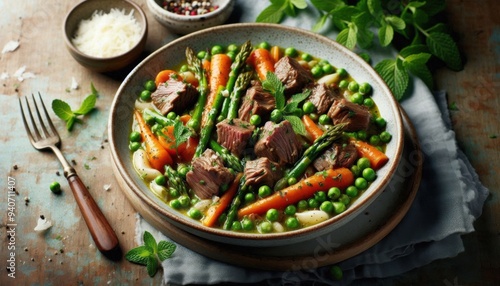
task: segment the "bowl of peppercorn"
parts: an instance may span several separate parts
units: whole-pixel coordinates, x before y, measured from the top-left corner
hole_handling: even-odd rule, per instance
[[[223,24],[230,16],[234,8],[234,0],[147,0],[147,5],[156,20],[171,31],[177,34],[183,35],[203,29]]]

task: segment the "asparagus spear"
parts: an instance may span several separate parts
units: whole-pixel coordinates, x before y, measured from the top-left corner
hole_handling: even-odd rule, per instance
[[[241,96],[243,92],[246,88],[250,81],[253,75],[253,72],[243,72],[245,73],[240,73],[237,78],[234,89],[230,96],[228,101],[229,103],[228,110],[227,119],[233,119],[237,117],[238,115],[238,109],[240,102]]]
[[[217,117],[218,115],[224,99],[223,92],[224,92],[221,87],[217,93],[217,94],[213,103],[212,107],[208,113],[207,120],[203,128],[200,133],[200,138],[199,143],[195,151],[194,158],[199,157],[203,152],[206,148],[210,140],[213,130],[215,126]]]
[[[232,93],[236,83],[236,81],[240,72],[252,50],[252,46],[250,41],[246,41],[242,46],[240,50],[236,56],[231,68],[228,81],[226,85],[226,90],[228,91],[228,95]],[[221,118],[226,118],[229,109],[230,97],[224,99],[224,101],[221,113]]]
[[[168,179],[168,186],[177,190],[178,190],[181,195],[188,195],[188,187],[186,184],[185,180],[182,179],[178,172],[171,167],[167,165],[165,167],[165,174]]]
[[[168,118],[162,115],[155,111],[148,108],[147,108],[143,110],[144,116],[151,117],[159,124],[163,126],[173,126],[175,123],[175,121]]]
[[[336,141],[342,137],[345,124],[337,124],[330,129],[326,131],[323,135],[316,139],[310,147],[306,149],[300,160],[298,160],[289,172],[275,184],[274,189],[275,191],[280,190],[287,186],[290,178],[298,179],[304,174],[307,168],[322,152]]]
[[[228,211],[226,219],[223,226],[223,229],[228,230],[230,229],[233,223],[236,219],[237,217],[238,209],[244,200],[244,197],[246,193],[247,188],[245,176],[243,176],[238,187],[238,189],[235,196],[232,201]]]
[[[199,94],[198,100],[196,104],[191,118],[188,123],[188,126],[196,132],[198,132],[200,128],[202,115],[205,105],[207,97],[209,91],[207,78],[205,70],[203,68],[202,63],[196,56],[194,52],[191,48],[187,47],[186,50],[186,56],[189,67],[195,74],[199,82],[198,90]]]
[[[221,157],[226,165],[227,166],[237,172],[243,172],[243,166],[241,162],[237,157],[230,153],[230,151],[222,146],[214,140],[212,140],[214,139],[210,140],[210,147]]]

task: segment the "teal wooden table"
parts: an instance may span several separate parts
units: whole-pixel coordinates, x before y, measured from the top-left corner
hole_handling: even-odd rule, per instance
[[[161,274],[150,279],[145,269],[124,260],[112,261],[103,256],[95,247],[64,178],[59,163],[51,153],[39,152],[32,148],[26,136],[19,113],[18,97],[40,92],[47,103],[57,98],[65,100],[72,106],[77,106],[90,92],[92,82],[100,94],[94,111],[70,132],[65,131],[63,122],[52,116],[63,140],[62,148],[117,233],[122,249],[126,251],[134,247],[136,213],[121,192],[112,174],[106,128],[110,104],[116,91],[127,71],[110,74],[92,73],[76,63],[65,49],[61,34],[64,14],[79,1],[4,1],[0,3],[3,14],[0,18],[0,48],[10,41],[17,41],[21,44],[15,51],[0,54],[0,115],[2,120],[0,136],[0,179],[3,191],[0,200],[1,215],[0,270],[0,285],[142,285],[160,284]],[[456,257],[433,262],[428,265],[387,281],[389,285],[490,285],[500,282],[500,207],[498,187],[500,183],[500,127],[499,114],[500,28],[499,24],[500,6],[495,0],[477,1],[452,0],[448,2],[446,16],[459,37],[459,44],[467,59],[465,69],[459,73],[441,69],[436,72],[437,88],[447,90],[449,104],[455,106],[451,116],[459,147],[466,153],[484,185],[492,192],[485,205],[482,216],[476,222],[476,232],[464,236],[465,252]],[[146,12],[149,20],[149,34],[145,55],[155,50],[175,37],[156,22],[148,11],[144,0],[136,0]],[[40,234],[33,231],[39,215],[43,215],[54,224],[47,233]],[[52,194],[48,186],[54,181],[60,182],[63,190],[61,195]],[[12,263],[11,248],[15,248],[15,276],[5,269]],[[77,89],[72,88],[75,82],[79,85]],[[9,187],[15,187],[15,192],[10,192]]]

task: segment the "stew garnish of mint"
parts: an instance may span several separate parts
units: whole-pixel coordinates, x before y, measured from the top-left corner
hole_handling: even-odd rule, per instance
[[[205,226],[237,232],[256,233],[276,233],[296,230],[319,223],[344,212],[378,177],[377,171],[390,160],[384,151],[392,136],[386,129],[387,122],[381,115],[372,97],[373,91],[370,83],[356,81],[345,68],[293,47],[282,47],[265,41],[255,46],[249,41],[225,46],[217,45],[198,51],[187,47],[182,65],[168,67],[158,71],[155,78],[145,78],[135,104],[129,142],[134,168],[152,193],[164,202],[164,208],[170,208]]]

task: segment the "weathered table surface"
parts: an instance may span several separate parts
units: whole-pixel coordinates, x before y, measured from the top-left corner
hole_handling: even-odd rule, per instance
[[[2,120],[0,136],[1,179],[3,191],[0,200],[2,224],[7,224],[7,191],[9,177],[14,178],[18,194],[15,198],[16,227],[14,240],[7,237],[7,227],[1,227],[0,260],[0,285],[57,284],[63,285],[86,284],[160,284],[161,274],[150,279],[145,269],[124,260],[111,261],[103,257],[95,247],[64,178],[57,174],[61,167],[52,154],[38,152],[32,148],[26,137],[20,120],[17,97],[39,91],[47,102],[59,97],[75,107],[89,93],[91,81],[101,94],[97,103],[97,109],[70,133],[66,132],[62,121],[55,120],[63,139],[63,150],[69,160],[74,160],[76,169],[114,228],[125,251],[135,246],[134,237],[136,213],[120,191],[111,171],[109,149],[107,143],[107,116],[113,96],[125,74],[101,74],[90,72],[74,61],[66,50],[61,36],[63,16],[79,1],[0,1],[0,7],[3,12],[0,18],[0,47],[12,40],[20,41],[20,47],[12,53],[0,54],[0,72],[10,77],[0,79],[0,114]],[[447,90],[449,102],[459,109],[451,111],[453,125],[459,146],[469,158],[483,184],[492,192],[484,207],[483,213],[476,223],[476,232],[464,236],[465,252],[456,257],[437,261],[393,279],[393,285],[415,284],[452,285],[485,285],[500,281],[500,202],[497,197],[500,183],[500,139],[492,135],[500,136],[499,103],[500,51],[500,7],[496,0],[475,1],[469,0],[450,0],[447,6],[447,17],[460,38],[459,44],[467,59],[464,71],[454,72],[442,69],[436,73],[437,88]],[[137,0],[148,15],[150,29],[146,52],[152,52],[174,37],[156,22],[148,11],[144,0]],[[45,215],[55,225],[43,236],[32,231],[39,215]],[[9,278],[6,269],[10,245],[15,245],[16,279]],[[64,192],[56,197],[47,189],[52,180],[61,182]],[[26,67],[23,82],[13,75],[22,66]],[[73,77],[81,87],[76,90],[70,89]],[[106,191],[103,187],[109,183],[112,187]]]

